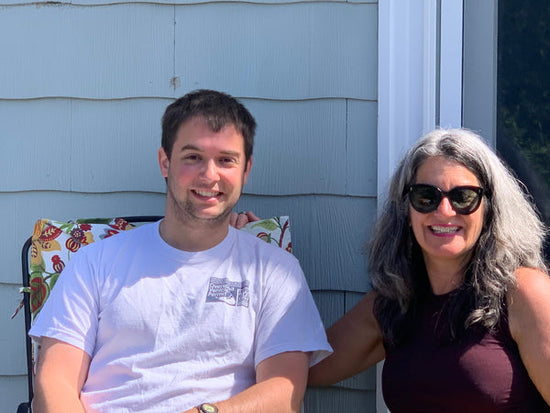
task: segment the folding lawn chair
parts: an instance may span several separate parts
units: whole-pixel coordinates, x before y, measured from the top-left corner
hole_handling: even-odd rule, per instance
[[[27,370],[28,401],[22,403],[18,406],[17,413],[24,413],[31,412],[31,402],[33,398],[33,388],[35,369],[35,362],[38,352],[27,334],[35,318],[42,308],[58,278],[73,253],[79,249],[95,241],[115,235],[121,231],[129,230],[142,223],[159,221],[163,216],[133,216],[129,217],[84,219],[63,222],[46,219],[41,219],[36,222],[33,235],[26,240],[23,246],[21,255],[22,265],[23,299],[16,313],[23,307],[25,319]],[[291,237],[288,217],[282,216],[249,223],[243,230],[251,233],[269,243],[274,244],[291,252]]]

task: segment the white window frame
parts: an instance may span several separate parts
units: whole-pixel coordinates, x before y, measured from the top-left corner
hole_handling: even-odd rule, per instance
[[[497,50],[498,18],[498,0],[464,0],[464,50],[463,101],[463,125],[467,128],[474,130],[486,139],[490,145],[496,148],[497,120]]]
[[[379,0],[378,43],[378,148],[377,182],[378,211],[382,205],[389,180],[398,162],[405,152],[419,137],[438,126],[449,127],[462,127],[463,11],[463,0]],[[382,364],[377,365],[377,393],[376,412],[388,412],[382,397],[380,381]]]

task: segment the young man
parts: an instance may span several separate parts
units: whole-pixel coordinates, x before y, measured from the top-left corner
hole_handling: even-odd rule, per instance
[[[160,170],[167,183],[165,219],[90,245],[74,256],[64,271],[29,335],[42,345],[36,379],[34,407],[36,412],[221,412],[299,412],[306,385],[308,366],[317,362],[330,352],[322,324],[297,260],[286,252],[229,226],[230,212],[237,202],[251,170],[255,121],[245,107],[228,95],[216,91],[201,90],[188,94],[169,105],[163,117],[162,145],[158,155]]]

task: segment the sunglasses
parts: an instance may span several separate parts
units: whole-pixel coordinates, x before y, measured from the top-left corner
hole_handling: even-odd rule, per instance
[[[458,186],[447,192],[442,190],[435,186],[426,184],[414,184],[409,186],[407,191],[410,203],[415,210],[424,214],[432,212],[436,210],[444,197],[447,197],[452,207],[458,214],[465,215],[471,214],[477,210],[481,203],[483,192],[482,188],[474,186]]]

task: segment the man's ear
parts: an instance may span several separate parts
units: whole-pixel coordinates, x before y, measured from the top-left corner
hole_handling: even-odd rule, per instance
[[[246,183],[252,167],[253,162],[252,157],[250,157],[246,164],[246,167],[244,172],[243,181],[243,187]]]
[[[162,147],[158,149],[158,160],[161,173],[164,178],[167,178],[170,161],[166,153]]]

